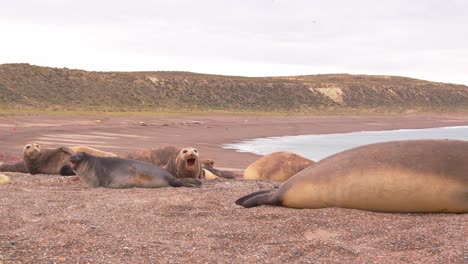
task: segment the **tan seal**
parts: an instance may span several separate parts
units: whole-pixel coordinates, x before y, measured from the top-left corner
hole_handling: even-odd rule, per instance
[[[257,160],[247,167],[247,168],[244,172],[244,179],[258,179],[269,180],[279,182],[285,181],[300,171],[306,168],[315,163],[314,161],[310,160],[291,152],[273,152]]]
[[[113,153],[104,151],[90,147],[86,146],[71,146],[70,149],[75,153],[81,152],[85,152],[94,156],[101,157],[117,157],[117,155]]]
[[[7,176],[3,174],[0,174],[0,185],[8,184],[11,183],[11,179]]]
[[[339,153],[322,160],[295,175],[281,185],[279,189],[274,191],[266,190],[249,194],[237,200],[236,204],[246,207],[252,207],[264,204],[284,206],[294,208],[317,208],[334,207],[351,208],[384,212],[435,212],[468,213],[468,141],[450,140],[412,140],[372,144],[356,148]]]
[[[169,172],[177,178],[195,178],[199,179],[204,178],[204,172],[203,174],[202,164],[199,158],[198,150],[192,147],[187,147],[182,149],[174,156],[170,159],[168,163],[165,167]]]

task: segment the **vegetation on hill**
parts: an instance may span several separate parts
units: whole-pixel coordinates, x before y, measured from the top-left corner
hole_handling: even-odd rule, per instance
[[[0,109],[7,110],[29,109],[34,110],[147,111],[188,111],[193,110],[206,111],[281,112],[308,112],[312,113],[339,112],[410,112],[417,111],[443,112],[468,111],[468,86],[425,81],[403,77],[337,74],[313,75],[303,76],[254,78],[200,74],[185,72],[92,72],[62,68],[53,68],[34,66],[27,64],[2,64],[0,68]]]

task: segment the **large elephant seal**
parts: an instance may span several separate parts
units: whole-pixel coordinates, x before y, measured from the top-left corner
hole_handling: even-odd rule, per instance
[[[279,189],[275,191],[266,190],[252,193],[237,200],[236,204],[246,207],[252,207],[264,204],[284,206],[294,208],[315,208],[336,207],[351,208],[384,212],[437,212],[468,213],[468,141],[448,140],[412,140],[372,144],[356,148],[339,153],[322,160],[295,175],[281,185]]]
[[[55,149],[42,149],[40,145],[36,143],[26,144],[23,150],[23,157],[25,166],[28,172],[33,175],[38,174],[60,174],[61,170],[64,165],[69,165],[69,156],[75,153],[68,147],[62,147]],[[61,174],[62,175],[75,175],[73,174]]]
[[[117,155],[113,153],[104,151],[90,147],[86,146],[71,146],[70,149],[75,153],[81,152],[85,152],[92,155],[100,157],[117,157]]]
[[[244,172],[244,179],[258,179],[269,180],[279,182],[285,181],[300,171],[306,168],[315,163],[314,161],[310,160],[291,152],[274,152],[262,157],[251,164],[247,168]]]
[[[131,188],[135,187],[148,188],[154,188],[170,186],[175,187],[196,187],[201,185],[201,182],[195,179],[187,179],[181,180],[177,179],[167,171],[160,167],[146,162],[113,157],[97,157],[84,152],[80,152],[69,157],[71,165],[77,176],[81,179],[90,187],[95,188],[99,187],[114,188]]]
[[[11,179],[7,176],[3,174],[0,174],[0,185],[8,184],[11,183]]]
[[[197,149],[191,147],[187,147],[180,150],[177,155],[173,156],[165,167],[167,171],[168,171],[177,178],[195,178],[199,179],[204,178],[204,172],[202,168],[202,164],[199,158],[199,154]]]

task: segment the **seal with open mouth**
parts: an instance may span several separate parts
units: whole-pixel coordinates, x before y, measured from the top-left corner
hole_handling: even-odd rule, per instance
[[[146,188],[155,188],[171,186],[174,187],[199,187],[202,183],[196,179],[177,179],[167,171],[160,167],[152,164],[140,161],[126,159],[114,157],[97,157],[84,152],[80,152],[69,157],[71,167],[79,178],[83,180],[89,187],[95,188],[99,187],[112,188],[131,188],[135,187]]]
[[[204,178],[204,172],[202,168],[202,164],[199,158],[199,154],[197,149],[191,147],[187,147],[180,150],[177,155],[173,156],[165,167],[169,172],[177,178],[195,178],[199,179]]]

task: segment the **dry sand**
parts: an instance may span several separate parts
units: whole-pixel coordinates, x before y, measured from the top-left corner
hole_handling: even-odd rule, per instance
[[[200,189],[178,188],[111,190],[102,188],[89,189],[72,177],[4,173],[12,179],[12,184],[0,186],[0,263],[84,263],[189,263],[193,262],[224,263],[310,263],[325,262],[346,263],[468,263],[468,214],[399,214],[377,213],[349,209],[331,208],[316,210],[300,210],[268,206],[246,209],[236,206],[233,201],[243,195],[259,189],[272,188],[279,185],[263,181],[219,180],[207,182]],[[82,117],[18,116],[0,116],[0,161],[19,157],[23,144],[42,138],[48,148],[76,142],[71,140],[92,141],[90,145],[121,154],[136,149],[169,145],[198,147],[203,157],[216,159],[216,166],[242,170],[259,156],[222,149],[221,144],[256,137],[406,128],[417,128],[456,125],[468,125],[468,116],[379,116],[352,117],[261,116],[117,117],[93,116]]]

